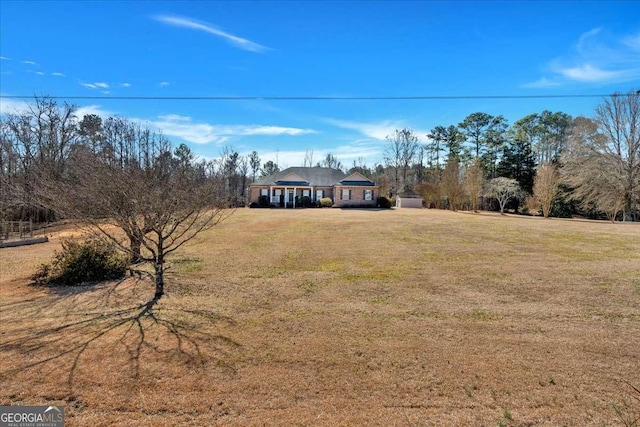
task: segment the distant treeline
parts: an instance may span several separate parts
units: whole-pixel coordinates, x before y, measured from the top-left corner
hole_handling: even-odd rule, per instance
[[[363,158],[344,166],[333,154],[328,154],[319,162],[313,163],[313,152],[307,152],[303,165],[331,167],[349,172],[359,172],[381,185],[381,193],[390,197],[406,194],[420,194],[426,207],[453,209],[509,209],[548,216],[581,215],[594,218],[638,220],[640,197],[640,91],[631,91],[604,99],[591,117],[573,117],[562,112],[545,111],[528,115],[510,125],[504,117],[478,112],[469,115],[460,123],[435,126],[427,135],[418,135],[411,129],[400,129],[389,135],[383,155],[384,163],[368,166]],[[216,160],[198,160],[185,144],[173,148],[167,138],[136,123],[120,117],[103,118],[93,114],[78,118],[75,105],[61,104],[47,98],[37,98],[28,110],[0,117],[0,219],[29,219],[40,221],[55,219],[58,214],[40,203],[38,188],[42,188],[43,170],[50,177],[65,173],[66,166],[75,153],[87,151],[123,166],[134,163],[143,168],[149,166],[161,156],[170,156],[172,161],[186,164],[205,179],[215,181],[219,199],[231,206],[243,206],[249,183],[278,171],[281,167],[271,159],[263,163],[255,150],[245,157],[227,146]]]

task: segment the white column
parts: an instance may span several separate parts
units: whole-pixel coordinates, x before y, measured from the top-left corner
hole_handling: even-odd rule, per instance
[[[269,202],[270,204],[273,203],[273,188],[271,185],[269,188]]]
[[[286,209],[288,201],[288,187],[285,186],[284,191],[284,208]]]
[[[293,202],[293,208],[296,208],[296,204],[295,200],[297,191],[297,187],[294,187]]]

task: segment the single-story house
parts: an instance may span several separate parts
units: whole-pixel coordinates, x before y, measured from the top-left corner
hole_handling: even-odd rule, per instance
[[[376,206],[376,199],[379,195],[379,187],[376,183],[359,173],[355,173],[348,175],[341,171],[336,169],[321,167],[291,167],[284,170],[258,180],[249,186],[249,203],[260,203],[260,199],[269,203],[283,208],[301,206],[304,198],[308,197],[308,201],[318,202],[323,198],[330,198],[335,206]]]

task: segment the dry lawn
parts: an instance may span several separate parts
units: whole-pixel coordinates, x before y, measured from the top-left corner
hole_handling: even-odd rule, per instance
[[[149,280],[130,278],[122,282],[71,289],[44,289],[29,285],[29,276],[59,248],[59,232],[46,244],[0,250],[0,404],[65,404],[69,425],[202,425],[444,426],[623,425],[613,405],[625,416],[640,415],[640,402],[634,400],[624,380],[640,386],[640,224],[619,224],[421,210],[366,211],[329,209],[303,210],[241,210],[221,225],[199,236],[172,260],[166,295],[149,316],[140,307],[154,294]]]

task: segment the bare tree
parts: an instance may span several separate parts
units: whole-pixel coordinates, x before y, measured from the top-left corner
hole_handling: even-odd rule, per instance
[[[341,162],[337,159],[337,157],[330,153],[328,153],[323,161],[317,164],[317,166],[321,167],[325,167],[334,169],[338,169],[342,170],[343,166]]]
[[[466,192],[470,199],[472,211],[477,212],[478,208],[478,201],[482,192],[485,180],[483,167],[480,159],[476,158],[472,165],[467,169],[464,180],[464,187]]]
[[[303,162],[303,166],[306,167],[312,167],[313,165],[313,160],[314,152],[315,151],[311,150],[312,151],[306,150]]]
[[[563,175],[567,183],[574,188],[574,197],[581,198],[583,207],[591,206],[606,213],[613,220],[618,212],[611,212],[615,208],[623,212],[623,220],[639,220],[638,205],[640,198],[640,93],[632,90],[626,94],[615,94],[601,103],[596,109],[596,116],[594,120],[583,118],[576,118],[566,152],[562,159],[563,163]]]
[[[388,146],[385,150],[384,157],[387,164],[395,169],[395,177],[396,193],[412,190],[408,180],[408,171],[415,158],[418,151],[418,138],[411,129],[405,128],[401,130],[397,130],[391,135],[387,136]],[[402,171],[402,182],[400,182],[399,171]]]
[[[415,190],[422,198],[427,208],[435,208],[440,209],[442,206],[442,201],[443,197],[442,192],[442,188],[443,186],[441,182],[424,182],[415,186]]]
[[[216,191],[220,188],[215,177],[208,177],[190,162],[173,155],[165,139],[157,134],[142,132],[136,138],[149,136],[157,150],[148,165],[145,159],[130,158],[128,162],[123,163],[114,158],[110,161],[84,147],[75,151],[69,163],[68,171],[62,175],[47,174],[42,195],[51,206],[86,225],[96,234],[118,245],[122,250],[153,265],[155,288],[154,303],[164,294],[164,275],[166,259],[201,232],[214,226],[231,214],[232,210],[223,208],[224,198]],[[151,141],[136,139],[126,150]]]
[[[464,189],[461,183],[460,176],[460,170],[458,160],[455,158],[450,158],[447,163],[443,171],[442,179],[440,184],[441,186],[442,195],[448,200],[449,208],[454,211],[459,209],[462,205],[464,197]]]
[[[596,121],[583,117],[579,117],[574,120],[573,130],[562,157],[562,165],[561,174],[563,182],[572,189],[570,197],[580,202],[581,207],[586,210],[594,209],[604,213],[613,222],[618,213],[624,209],[626,198],[626,188],[623,171],[619,162],[624,160],[617,158],[616,154],[610,153],[607,147],[607,137],[598,130],[598,125]]]
[[[633,90],[624,95],[616,94],[599,105],[596,109],[596,120],[600,130],[606,137],[604,145],[597,150],[608,164],[612,167],[614,178],[624,190],[624,212],[623,219],[638,220],[637,205],[640,201],[640,92]]]
[[[500,213],[504,215],[504,209],[508,201],[519,196],[521,192],[520,186],[516,180],[509,178],[499,177],[489,180],[486,192],[486,196],[494,198],[498,201],[500,208]]]
[[[1,130],[2,170],[3,203],[11,203],[3,206],[3,212],[13,211],[12,216],[22,219],[42,220],[54,218],[54,212],[42,209],[36,196],[35,192],[39,184],[37,171],[46,169],[54,173],[60,173],[64,171],[68,156],[77,139],[77,123],[75,115],[76,107],[70,104],[58,105],[56,101],[48,98],[36,98],[27,110],[5,115],[2,119]]]
[[[554,164],[548,163],[543,163],[538,169],[534,180],[533,195],[540,205],[545,218],[549,218],[550,211],[554,200],[557,196],[559,192],[560,176]]]

